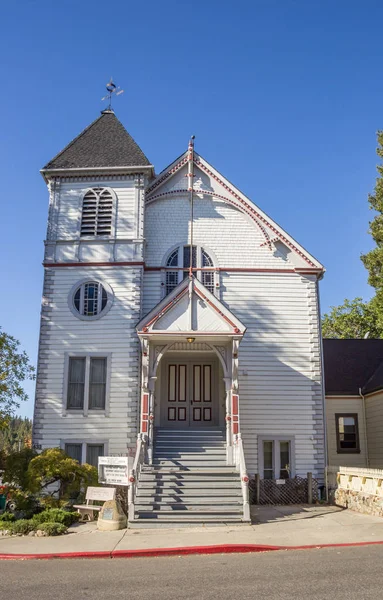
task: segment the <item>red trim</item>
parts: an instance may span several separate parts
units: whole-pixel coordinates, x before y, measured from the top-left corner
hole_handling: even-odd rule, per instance
[[[276,268],[254,268],[232,267],[206,267],[202,268],[193,268],[193,272],[205,271],[224,272],[247,272],[254,273],[274,273],[315,274],[323,273],[322,270],[318,268],[307,269],[291,268],[282,269]],[[148,272],[168,271],[172,271],[176,270],[181,271],[188,271],[190,270],[187,268],[169,267],[159,266],[144,266],[144,270]]]
[[[257,544],[236,544],[188,546],[180,547],[158,548],[123,550],[102,551],[96,552],[92,551],[76,552],[63,552],[35,554],[14,554],[6,553],[0,554],[0,560],[31,560],[40,559],[45,560],[49,559],[104,558],[131,558],[165,556],[174,556],[200,554],[220,554],[243,553],[251,553],[287,550],[308,550],[312,549],[354,547],[376,545],[383,545],[383,540],[378,541],[372,541],[328,544],[318,544],[295,546],[267,545]]]
[[[188,293],[188,287],[186,287],[176,296],[156,315],[146,324],[143,330],[143,331],[147,331],[149,327],[153,324],[165,314],[168,309],[172,306],[182,297],[186,294]]]
[[[145,393],[143,393],[142,398],[142,409],[141,428],[141,432],[146,433],[148,432],[149,408],[149,394]]]
[[[176,402],[177,396],[177,365],[173,364],[169,364],[168,367],[168,402]],[[170,389],[171,377],[171,369],[174,368],[174,399],[171,399]]]
[[[141,261],[142,262],[79,262],[57,263],[42,263],[44,267],[77,267],[89,267],[100,266],[104,267],[115,266],[145,266],[145,263]]]
[[[170,169],[165,173],[156,181],[150,186],[148,188],[146,193],[148,195],[156,188],[168,178],[174,174],[183,166],[188,162],[188,156],[184,156],[175,166]]]
[[[205,301],[233,328],[235,333],[239,332],[238,328],[236,326],[220,309],[199,290],[197,286],[194,286],[194,290],[196,293],[198,295]]]
[[[203,378],[201,365],[194,364],[193,367],[193,402],[201,403],[202,399],[202,376]],[[199,398],[197,401],[196,396],[196,385],[195,387],[196,378],[195,376],[197,367],[200,371],[200,376],[199,389],[200,387],[199,394]]]
[[[238,399],[239,399],[237,394],[233,394],[232,397],[232,414],[234,415],[238,415]]]
[[[187,365],[183,364],[179,364],[178,367],[178,402],[186,402],[187,396]],[[182,366],[185,370],[184,383],[184,388],[183,392],[184,398],[185,399],[181,400],[181,368]]]
[[[197,167],[203,170],[211,176],[217,181],[244,206],[245,210],[250,213],[250,217],[254,215],[264,223],[286,244],[291,248],[299,255],[309,264],[315,268],[315,265],[306,255],[293,244],[264,217],[260,214],[246,202],[242,199],[240,195],[235,192],[216,175],[212,172],[201,162],[194,161]],[[266,241],[269,241],[268,235]]]

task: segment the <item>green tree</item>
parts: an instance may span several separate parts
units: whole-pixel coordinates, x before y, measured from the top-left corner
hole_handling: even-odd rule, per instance
[[[324,315],[322,322],[322,329],[323,337],[328,338],[338,338],[342,339],[349,338],[362,338],[366,337],[373,338],[379,338],[383,337],[383,330],[379,322],[376,309],[372,302],[363,302],[362,298],[358,297],[351,301],[346,298],[342,305],[332,307],[329,313]]]
[[[359,297],[351,301],[346,299],[342,305],[331,307],[330,312],[324,315],[322,321],[322,330],[324,338],[361,338],[365,337],[376,338],[383,338],[383,163],[377,166],[378,176],[373,194],[369,194],[369,204],[371,209],[377,212],[370,224],[369,231],[376,245],[371,251],[361,256],[361,260],[369,273],[368,282],[375,290],[375,295],[370,301],[365,302]],[[377,136],[378,143],[377,152],[378,156],[383,160],[383,131],[378,131]]]
[[[8,425],[0,431],[0,449],[7,454],[13,452],[22,450],[23,448],[32,446],[32,422],[29,418],[16,417],[9,420]]]
[[[27,396],[22,386],[22,382],[28,379],[34,379],[34,367],[30,365],[28,357],[25,352],[20,350],[20,345],[17,340],[0,329],[0,429],[6,426],[10,419],[13,415],[16,408],[20,407],[20,402],[27,400]]]

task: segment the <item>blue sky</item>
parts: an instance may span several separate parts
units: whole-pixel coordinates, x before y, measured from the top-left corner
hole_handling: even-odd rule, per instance
[[[159,171],[185,150],[190,134],[196,134],[196,149],[323,263],[328,270],[321,285],[322,310],[358,295],[368,298],[371,294],[359,255],[373,246],[367,231],[371,216],[366,199],[376,179],[376,131],[383,128],[383,47],[381,42],[382,0],[257,0],[233,2],[213,0],[137,2],[88,0],[72,1],[21,0],[2,6],[0,36],[2,93],[0,97],[1,131],[0,155],[2,179],[0,268],[3,292],[0,296],[0,326],[18,338],[36,364],[42,279],[43,241],[45,237],[48,195],[39,169],[100,113],[105,85],[111,74],[126,93],[115,100],[115,112]],[[21,408],[22,414],[32,415],[32,399]],[[27,384],[32,398],[34,385]]]

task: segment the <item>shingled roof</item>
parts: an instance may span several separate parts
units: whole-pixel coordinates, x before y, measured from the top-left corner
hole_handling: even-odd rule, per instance
[[[115,115],[113,111],[105,111],[73,140],[43,168],[43,171],[52,169],[67,169],[86,168],[151,166],[151,164],[140,148]]]
[[[383,388],[383,339],[323,339],[324,363],[325,387],[326,395],[358,395],[361,388],[363,395]]]

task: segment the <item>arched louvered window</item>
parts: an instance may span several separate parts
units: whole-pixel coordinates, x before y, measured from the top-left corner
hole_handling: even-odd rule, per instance
[[[188,277],[188,269],[190,265],[190,245],[186,245],[177,248],[171,252],[166,261],[166,295],[170,293],[184,278]],[[196,270],[196,276],[211,293],[215,294],[214,270],[207,270],[208,267],[214,267],[213,261],[209,254],[202,248],[198,246],[193,246],[192,251],[192,266]]]
[[[81,236],[104,236],[111,235],[112,231],[113,203],[113,197],[110,190],[102,188],[93,188],[84,195],[82,209],[81,232]]]

